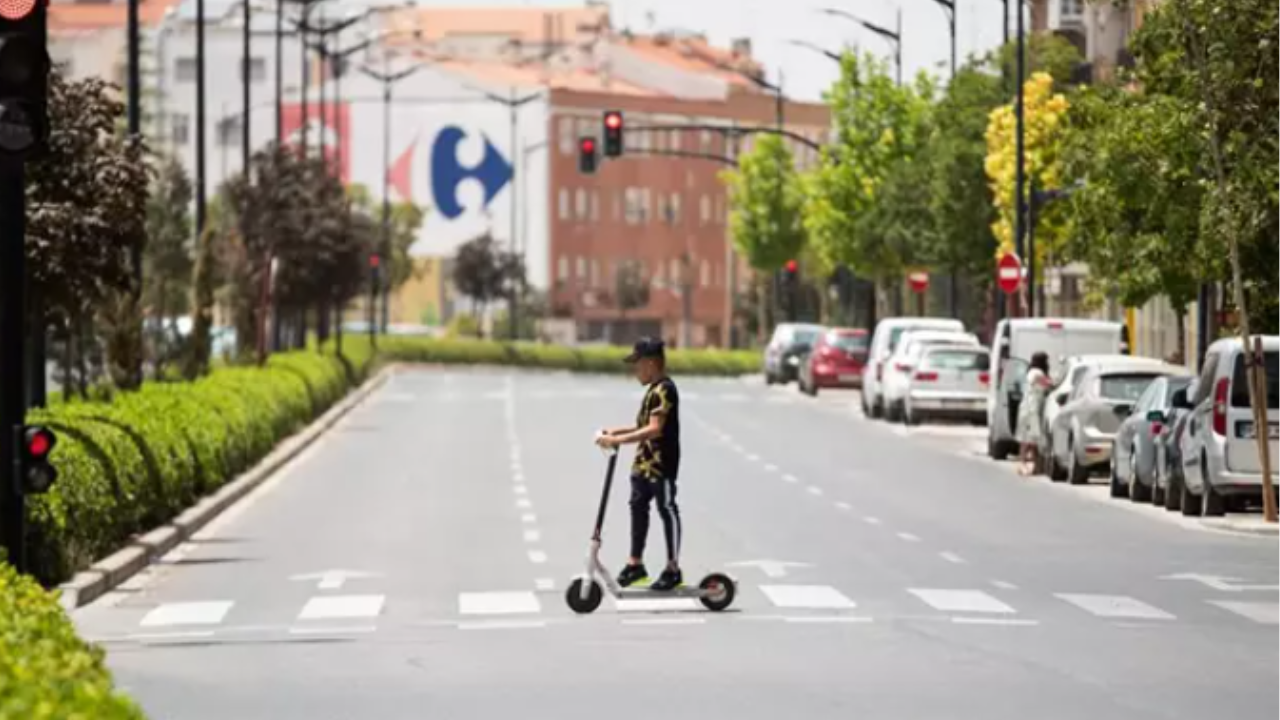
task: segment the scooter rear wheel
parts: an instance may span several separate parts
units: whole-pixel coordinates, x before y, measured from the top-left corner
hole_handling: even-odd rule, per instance
[[[703,578],[699,584],[699,588],[706,593],[698,599],[704,607],[713,612],[720,612],[730,607],[736,596],[736,585],[732,579],[721,573],[711,573]]]
[[[603,589],[597,581],[591,580],[585,599],[582,592],[583,578],[577,578],[572,581],[565,593],[565,599],[570,609],[579,614],[589,614],[595,611],[601,603],[603,598]]]

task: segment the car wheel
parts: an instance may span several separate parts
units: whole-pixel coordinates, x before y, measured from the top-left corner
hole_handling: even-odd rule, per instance
[[[996,440],[989,433],[988,438],[988,454],[991,459],[999,461],[1003,461],[1007,459],[1009,455],[1008,447],[1002,442]]]
[[[1067,478],[1070,484],[1075,485],[1081,485],[1087,483],[1089,476],[1089,469],[1080,464],[1076,450],[1074,446],[1074,438],[1070,438],[1068,445],[1068,469]]]
[[[1046,471],[1049,478],[1052,482],[1061,482],[1067,479],[1067,472],[1058,462],[1056,455],[1053,450],[1052,443],[1050,445],[1045,455]]]
[[[775,384],[776,381],[772,374],[766,373],[765,376],[766,385],[770,386]]]
[[[1131,500],[1137,503],[1144,503],[1151,502],[1152,494],[1150,486],[1144,484],[1139,477],[1137,461],[1137,448],[1136,445],[1130,449],[1129,468],[1129,482],[1128,493]]]
[[[1225,499],[1223,495],[1216,491],[1205,475],[1204,470],[1207,466],[1207,459],[1202,456],[1200,465],[1203,485],[1202,494],[1202,517],[1218,517],[1224,515],[1225,509]]]
[[[1109,489],[1111,498],[1124,498],[1129,496],[1129,486],[1122,483],[1118,475],[1118,471],[1115,448],[1113,447],[1111,460],[1109,464]]]
[[[1180,508],[1182,515],[1190,517],[1196,517],[1201,514],[1202,498],[1192,493],[1189,489],[1184,481],[1180,485]]]
[[[815,383],[810,385],[809,392],[810,395],[816,397],[819,393],[820,389],[819,386]]]
[[[871,417],[877,419],[884,418],[884,406],[882,398],[878,397],[873,402],[871,408]]]
[[[1171,469],[1168,474],[1168,481],[1164,499],[1164,506],[1167,511],[1180,511],[1182,504],[1181,478],[1176,470]]]
[[[921,419],[918,414],[916,414],[911,406],[908,404],[904,406],[903,413],[903,420],[906,425],[911,426],[919,425]]]

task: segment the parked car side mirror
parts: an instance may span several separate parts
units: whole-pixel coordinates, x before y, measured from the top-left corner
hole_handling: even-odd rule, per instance
[[[1189,409],[1191,406],[1188,393],[1188,389],[1184,388],[1174,392],[1171,398],[1171,407],[1178,409]]]
[[[1166,419],[1163,411],[1157,409],[1148,411],[1146,415],[1146,420],[1155,423],[1163,423]]]
[[[1061,406],[1065,406],[1069,400],[1069,396],[1065,394],[1060,395],[1056,396],[1056,401],[1057,405]]]
[[[1121,404],[1114,406],[1113,410],[1115,415],[1120,418],[1124,418],[1130,415],[1132,411],[1132,405],[1126,404]]]

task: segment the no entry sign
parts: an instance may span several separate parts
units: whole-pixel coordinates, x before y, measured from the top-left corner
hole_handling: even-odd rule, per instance
[[[1013,294],[1020,288],[1022,276],[1022,266],[1018,256],[1008,251],[999,258],[997,269],[997,282],[1001,290],[1007,294]]]
[[[929,276],[927,272],[921,271],[914,271],[907,274],[907,279],[910,287],[913,292],[920,293],[924,293],[927,289],[929,285]]]

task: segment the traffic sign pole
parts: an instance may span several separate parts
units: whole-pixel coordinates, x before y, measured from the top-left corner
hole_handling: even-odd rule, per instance
[[[9,563],[20,573],[26,573],[25,536],[25,499],[19,488],[17,429],[24,423],[25,337],[25,217],[24,168],[21,162],[0,162],[0,538]]]

